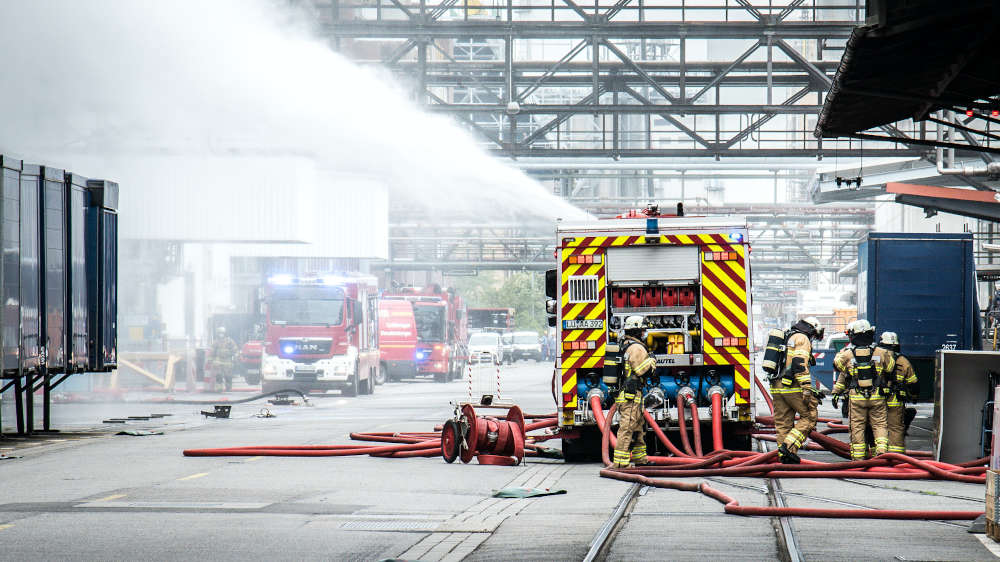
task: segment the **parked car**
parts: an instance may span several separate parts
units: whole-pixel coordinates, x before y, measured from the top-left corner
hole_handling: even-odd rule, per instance
[[[521,359],[532,359],[536,361],[542,360],[544,356],[541,340],[537,332],[525,331],[513,333],[513,341],[512,360],[515,361]]]
[[[468,342],[468,348],[470,356],[477,358],[483,354],[489,354],[497,364],[502,362],[504,358],[504,351],[501,342],[500,334],[493,332],[478,332],[471,335]]]
[[[502,355],[503,359],[506,364],[512,364],[514,357],[514,351],[513,332],[500,332],[501,341]]]

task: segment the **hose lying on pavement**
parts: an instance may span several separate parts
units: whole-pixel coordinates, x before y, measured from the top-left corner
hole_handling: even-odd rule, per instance
[[[230,400],[225,398],[216,400],[176,400],[169,398],[146,401],[147,403],[166,404],[197,405],[232,404],[240,404],[255,401],[269,396],[283,394],[296,394],[300,396],[305,404],[309,403],[307,395],[296,389],[284,389],[263,393],[250,397],[237,400]]]
[[[739,515],[938,520],[970,520],[982,515],[983,511],[835,509],[762,506],[743,506],[735,499],[705,484],[667,480],[655,477],[738,476],[742,477],[795,478],[923,479],[929,478],[978,484],[985,483],[985,458],[954,465],[897,453],[887,453],[871,459],[834,463],[820,462],[804,459],[801,464],[777,464],[777,451],[758,453],[725,450],[720,447],[714,429],[717,424],[721,425],[721,409],[713,398],[712,418],[714,450],[707,455],[683,456],[655,424],[651,423],[658,440],[677,456],[671,457],[648,456],[651,466],[618,469],[606,468],[599,472],[602,477],[643,484],[654,487],[700,492],[722,503],[726,513]],[[602,433],[602,458],[606,466],[610,466],[608,447],[614,440],[610,428],[615,406],[605,415],[598,400],[593,400],[591,407]],[[849,450],[846,443],[814,431],[810,435],[817,447],[832,451],[842,456]],[[694,424],[698,423],[696,410],[692,410]],[[775,439],[773,435],[761,435],[760,438]],[[766,389],[760,388],[771,405]],[[651,416],[646,412],[647,421],[653,422]],[[682,443],[686,434],[682,431]]]

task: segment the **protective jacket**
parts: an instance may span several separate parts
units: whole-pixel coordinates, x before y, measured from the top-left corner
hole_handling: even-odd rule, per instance
[[[834,385],[833,392],[837,394],[849,390],[851,400],[884,400],[888,393],[888,383],[886,374],[895,371],[895,358],[889,350],[873,346],[860,347],[850,346],[843,348],[834,358],[834,368],[838,373],[838,378]]]
[[[239,349],[235,342],[228,336],[224,336],[215,339],[211,349],[210,359],[212,360],[212,366],[217,369],[228,369],[232,367],[234,363],[236,355],[239,353]]]
[[[624,350],[623,359],[623,384],[616,400],[617,410],[619,414],[619,428],[617,434],[617,443],[614,452],[614,464],[618,467],[628,466],[632,462],[643,464],[647,462],[647,453],[645,443],[645,431],[642,413],[642,377],[653,372],[655,365],[655,359],[651,357],[645,345],[637,339],[625,337],[621,344]]]
[[[817,410],[818,402],[811,391],[803,391],[812,388],[809,366],[812,355],[812,343],[808,335],[794,330],[786,340],[784,366],[779,377],[772,379],[771,386],[777,442],[786,446],[790,452],[794,453],[803,445],[816,424],[818,414]]]

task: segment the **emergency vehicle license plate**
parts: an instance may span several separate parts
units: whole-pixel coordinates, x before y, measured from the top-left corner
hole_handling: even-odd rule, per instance
[[[604,320],[563,320],[563,329],[569,330],[584,329],[602,329],[604,326]]]

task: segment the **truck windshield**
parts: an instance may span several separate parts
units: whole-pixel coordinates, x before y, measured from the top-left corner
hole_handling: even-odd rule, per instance
[[[425,342],[437,342],[444,341],[445,337],[445,311],[444,307],[438,306],[422,306],[417,303],[414,307],[414,318],[417,330],[418,337],[418,341]]]
[[[533,334],[515,334],[514,337],[514,344],[537,344],[539,340],[537,335]]]
[[[269,309],[271,322],[276,324],[299,325],[328,325],[333,326],[341,324],[343,319],[344,299],[301,299],[279,298],[271,301]]]
[[[481,345],[484,346],[497,345],[499,338],[498,334],[490,333],[477,333],[470,337],[468,344],[471,346]]]

